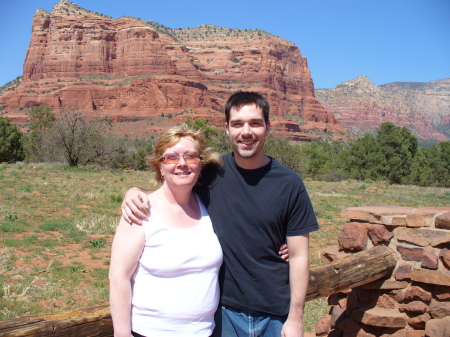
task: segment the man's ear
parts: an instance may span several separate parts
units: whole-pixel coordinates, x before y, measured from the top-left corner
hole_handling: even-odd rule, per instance
[[[227,136],[229,136],[229,126],[227,122],[225,122],[225,127]]]
[[[266,130],[265,134],[266,136],[270,133],[270,129],[271,125],[269,120],[266,125]]]

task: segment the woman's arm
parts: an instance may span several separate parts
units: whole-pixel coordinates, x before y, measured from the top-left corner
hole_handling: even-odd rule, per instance
[[[112,245],[110,269],[109,273],[110,285],[110,306],[114,329],[114,337],[131,337],[131,298],[132,294],[131,285],[131,279],[135,270],[145,244],[145,235],[143,226],[131,225],[125,221],[122,217],[116,232]]]

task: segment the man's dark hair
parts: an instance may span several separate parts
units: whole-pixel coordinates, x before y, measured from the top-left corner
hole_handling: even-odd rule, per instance
[[[229,123],[230,117],[230,112],[231,108],[240,109],[242,106],[255,104],[257,107],[261,108],[264,116],[264,120],[266,124],[269,122],[269,116],[270,106],[266,98],[256,92],[242,91],[237,92],[230,96],[225,106],[225,110],[226,122]]]

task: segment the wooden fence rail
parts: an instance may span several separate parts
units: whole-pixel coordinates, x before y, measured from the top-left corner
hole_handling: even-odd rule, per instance
[[[386,246],[377,246],[370,249],[354,254],[348,258],[323,265],[310,270],[310,280],[307,293],[307,300],[328,296],[334,293],[359,286],[391,275],[397,260],[395,252]],[[46,315],[38,315],[4,320],[0,321],[0,336],[17,337],[40,337],[44,336],[61,337],[113,336],[112,321],[108,306],[100,306]]]
[[[317,267],[311,269],[309,282],[306,299],[308,301],[318,298],[328,296],[343,290],[354,288],[361,285],[366,284],[381,278],[390,276],[396,266],[397,258],[395,251],[385,246],[375,246],[375,247],[356,253],[345,259],[340,260]]]

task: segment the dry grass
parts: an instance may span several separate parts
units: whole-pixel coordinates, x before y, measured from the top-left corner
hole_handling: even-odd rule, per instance
[[[43,164],[32,165],[20,164],[1,164],[0,169],[0,269],[0,319],[43,313],[51,313],[76,308],[108,303],[108,271],[111,243],[119,218],[122,195],[131,186],[148,186],[152,175],[148,172],[141,172],[87,168],[72,169],[67,166]],[[333,183],[305,181],[322,229],[311,235],[311,264],[320,265],[320,250],[327,246],[337,244],[337,236],[345,220],[338,216],[342,210],[349,207],[368,205],[429,206],[448,206],[450,202],[450,189],[430,188],[421,188],[413,186],[393,186],[381,183],[367,183],[352,181]],[[307,331],[311,331],[318,319],[328,313],[325,299],[320,299],[307,304],[306,321]]]

